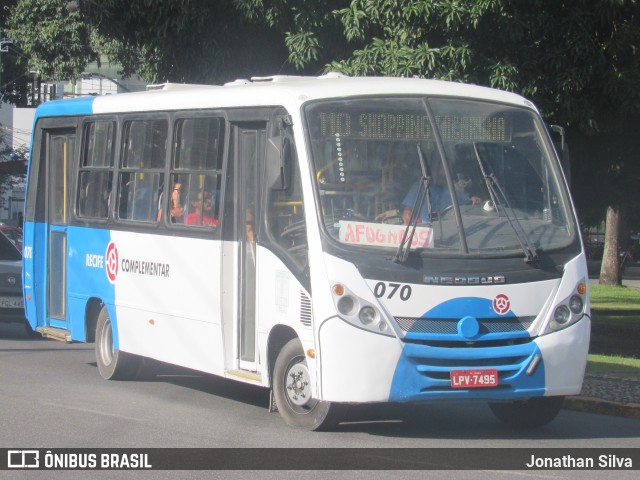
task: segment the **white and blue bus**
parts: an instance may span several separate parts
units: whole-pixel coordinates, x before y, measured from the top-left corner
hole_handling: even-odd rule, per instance
[[[521,426],[539,426],[554,419],[565,396],[580,393],[591,334],[585,255],[564,174],[545,125],[533,104],[517,95],[477,86],[419,79],[355,78],[331,73],[317,78],[279,76],[236,81],[222,86],[163,85],[146,92],[48,102],[37,108],[29,167],[24,232],[24,290],[26,314],[32,328],[47,337],[76,342],[95,342],[98,370],[105,379],[132,379],[145,357],[271,389],[273,403],[288,425],[325,430],[340,421],[348,404],[373,402],[418,403],[459,400],[486,401],[501,421]]]

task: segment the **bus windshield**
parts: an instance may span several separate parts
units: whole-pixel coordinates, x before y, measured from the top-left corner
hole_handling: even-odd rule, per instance
[[[511,255],[524,253],[530,260],[540,251],[565,247],[571,242],[576,230],[561,175],[543,123],[536,113],[526,108],[469,99],[405,97],[375,98],[313,102],[305,108],[322,219],[329,235],[343,244],[355,248],[397,249],[405,239],[408,249],[426,255],[441,252],[477,255]]]

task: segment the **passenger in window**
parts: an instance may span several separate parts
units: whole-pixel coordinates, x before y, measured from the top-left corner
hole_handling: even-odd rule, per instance
[[[171,199],[170,218],[172,223],[182,223],[184,219],[184,206],[181,183],[175,182],[173,185],[171,195]],[[161,190],[158,201],[158,206],[157,221],[160,222],[162,218],[164,192]]]
[[[183,219],[184,213],[184,205],[182,191],[182,184],[176,181],[173,185],[171,196],[171,219],[172,223],[181,223]]]
[[[218,223],[218,219],[214,217],[213,206],[213,201],[211,195],[206,192],[200,192],[193,196],[191,202],[192,212],[187,215],[184,220],[184,223],[190,225],[200,225],[217,227]]]
[[[246,211],[246,240],[250,242],[255,242],[254,220],[253,209],[249,207]]]

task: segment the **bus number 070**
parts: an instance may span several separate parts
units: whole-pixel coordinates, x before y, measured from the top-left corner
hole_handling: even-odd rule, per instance
[[[391,299],[398,293],[401,300],[406,302],[411,296],[412,290],[410,285],[404,285],[397,283],[391,283],[387,284],[384,282],[380,282],[375,285],[374,289],[374,293],[377,298],[380,298],[386,295],[386,299]]]

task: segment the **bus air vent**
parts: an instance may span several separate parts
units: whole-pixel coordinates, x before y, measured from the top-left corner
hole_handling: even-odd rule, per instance
[[[300,294],[300,319],[302,324],[310,328],[312,324],[312,315],[311,302],[309,298],[305,293],[301,291]]]

